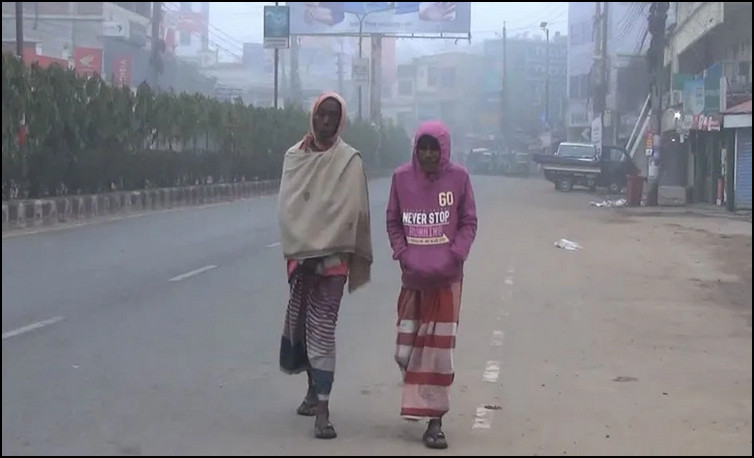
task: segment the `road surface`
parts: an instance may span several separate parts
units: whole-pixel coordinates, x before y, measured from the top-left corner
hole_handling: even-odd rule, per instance
[[[29,454],[351,455],[435,455],[420,444],[423,426],[399,420],[400,375],[392,360],[399,273],[391,259],[383,223],[389,179],[371,183],[375,259],[372,284],[343,301],[338,329],[338,366],[331,405],[339,439],[325,443],[312,438],[313,420],[294,415],[305,390],[304,378],[281,374],[276,363],[287,293],[275,213],[275,197],[263,197],[203,208],[191,208],[59,231],[2,239],[2,455]],[[587,193],[560,194],[541,179],[474,177],[481,227],[468,265],[456,358],[457,375],[446,425],[451,454],[751,454],[752,373],[751,368],[751,224],[678,218],[626,218],[609,209],[590,208]],[[553,243],[563,237],[581,243],[581,251],[558,250]]]

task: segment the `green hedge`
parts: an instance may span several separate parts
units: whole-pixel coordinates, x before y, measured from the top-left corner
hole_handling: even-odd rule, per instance
[[[276,109],[247,106],[239,102],[225,103],[200,95],[155,93],[146,85],[140,86],[134,95],[129,89],[110,86],[98,78],[80,78],[71,71],[55,66],[46,69],[35,65],[28,67],[11,55],[4,53],[2,67],[2,199],[101,192],[116,188],[125,190],[202,183],[210,177],[215,182],[279,178],[283,152],[304,136],[308,125],[309,113],[297,108]],[[407,158],[410,143],[402,128],[384,125],[380,135],[368,122],[358,122],[349,124],[344,138],[363,153],[369,168],[388,169],[394,167]],[[17,138],[24,113],[28,132],[26,144],[20,145]]]

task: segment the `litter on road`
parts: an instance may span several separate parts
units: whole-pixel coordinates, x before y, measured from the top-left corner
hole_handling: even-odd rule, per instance
[[[621,207],[625,207],[627,204],[627,200],[624,198],[622,198],[614,201],[612,200],[605,200],[601,202],[596,202],[594,201],[590,202],[590,205],[596,207],[601,208],[605,207],[610,208],[617,207],[617,208]]]
[[[583,248],[579,243],[564,239],[555,242],[555,247],[570,251],[575,251],[580,250]]]

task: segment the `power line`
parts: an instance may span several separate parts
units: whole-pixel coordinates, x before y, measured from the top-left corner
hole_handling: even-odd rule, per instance
[[[219,51],[221,51],[240,61],[242,60],[243,48],[242,43],[212,24],[208,23],[207,34],[207,39],[208,43],[214,46]],[[167,11],[176,14],[180,14],[180,10],[170,9],[168,7]],[[189,32],[193,36],[200,36],[200,33]],[[172,2],[173,5],[176,2]],[[236,48],[234,50],[230,48]]]

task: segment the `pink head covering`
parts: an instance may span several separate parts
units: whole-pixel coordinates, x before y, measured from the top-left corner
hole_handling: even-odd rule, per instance
[[[451,142],[450,131],[446,124],[438,120],[424,121],[417,129],[415,134],[412,166],[415,174],[422,179],[436,180],[450,162],[451,156]],[[439,167],[436,172],[429,174],[425,173],[421,168],[418,157],[418,143],[420,138],[425,135],[435,138],[439,143],[441,155]]]

